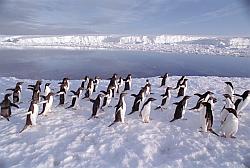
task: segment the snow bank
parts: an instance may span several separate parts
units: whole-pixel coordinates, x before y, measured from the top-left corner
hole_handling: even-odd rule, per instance
[[[51,48],[74,49],[119,49],[147,51],[171,52],[178,53],[192,53],[199,54],[222,55],[245,56],[250,56],[250,37],[240,38],[218,37],[195,36],[185,35],[170,35],[148,36],[143,35],[139,36],[130,36],[108,35],[75,35],[73,36],[0,36],[0,48]]]
[[[61,107],[56,107],[59,98],[55,98],[54,107],[47,117],[39,116],[38,121],[38,125],[30,128],[20,134],[16,133],[23,128],[25,121],[24,113],[28,110],[31,92],[25,89],[28,84],[34,84],[33,80],[24,80],[23,101],[25,103],[20,104],[20,109],[13,109],[13,115],[8,123],[5,119],[0,120],[0,168],[11,167],[15,168],[30,167],[110,167],[190,167],[250,167],[250,105],[247,108],[239,119],[239,130],[236,135],[237,139],[228,139],[217,137],[213,134],[199,133],[199,114],[192,111],[187,111],[186,116],[187,120],[181,120],[169,123],[173,116],[175,106],[171,104],[179,99],[175,98],[176,92],[172,92],[173,95],[170,107],[162,112],[152,110],[151,115],[152,121],[147,124],[142,123],[137,113],[130,116],[126,116],[126,124],[115,124],[112,128],[106,127],[113,121],[114,115],[114,107],[118,100],[114,99],[111,103],[112,107],[107,109],[99,114],[99,119],[86,120],[91,116],[92,102],[81,100],[80,107],[78,110],[67,110]],[[219,115],[224,103],[222,96],[224,92],[224,81],[231,81],[235,87],[236,93],[241,93],[250,87],[250,78],[193,77],[188,77],[188,95],[192,95],[197,92],[202,93],[208,90],[213,91],[219,101],[216,104],[214,114],[214,128],[217,133],[219,126]],[[151,108],[155,108],[161,102],[160,95],[164,92],[164,88],[159,88],[160,81],[158,77],[148,78],[152,84],[153,97],[158,99],[153,103]],[[128,95],[132,93],[137,93],[144,84],[146,79],[133,79],[132,89],[126,97],[127,107],[127,113],[129,113],[134,99]],[[18,79],[2,77],[0,80],[0,98],[2,99],[5,93],[5,89],[14,86]],[[180,77],[174,76],[169,79],[167,83],[168,86],[174,86]],[[81,81],[76,80],[71,82],[71,89],[75,90],[80,85]],[[108,81],[102,79],[98,91],[106,89]],[[196,104],[197,97],[193,96],[188,103],[188,108],[192,107]],[[51,87],[58,91],[58,81],[52,81]]]

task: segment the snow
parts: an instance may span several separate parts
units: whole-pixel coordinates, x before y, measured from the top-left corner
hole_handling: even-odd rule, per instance
[[[36,81],[25,79],[19,79],[8,77],[2,77],[0,80],[0,98],[2,99],[5,93],[5,89],[14,86],[17,81],[24,81],[22,96],[23,102],[18,109],[13,108],[12,115],[9,122],[4,119],[0,120],[0,147],[0,168],[11,167],[15,168],[28,167],[110,167],[210,167],[250,167],[250,105],[245,109],[242,115],[239,119],[239,130],[236,135],[236,139],[227,139],[210,134],[199,132],[199,113],[186,110],[186,116],[187,120],[178,120],[172,123],[168,122],[172,119],[175,106],[172,103],[180,100],[176,98],[176,91],[172,91],[172,96],[170,105],[168,109],[162,112],[152,110],[161,103],[160,95],[164,92],[165,88],[159,88],[160,83],[160,79],[157,77],[148,78],[152,85],[152,96],[158,100],[152,102],[151,119],[150,123],[143,123],[138,116],[138,112],[129,116],[126,114],[125,124],[118,123],[110,127],[106,127],[114,120],[114,107],[118,100],[112,98],[111,108],[106,108],[104,112],[99,113],[99,119],[86,120],[91,116],[92,103],[82,99],[78,110],[66,109],[62,107],[56,107],[59,98],[55,98],[51,114],[50,112],[47,116],[38,116],[37,126],[32,126],[20,134],[18,132],[23,128],[26,116],[24,114],[28,110],[31,92],[26,89],[28,84],[32,84]],[[231,81],[235,87],[236,93],[242,93],[249,88],[250,78],[204,77],[189,76],[187,95],[192,95],[195,93],[203,93],[208,90],[214,92],[218,101],[215,106],[214,117],[214,131],[219,132],[220,119],[219,114],[224,104],[222,95],[224,92],[225,81]],[[134,93],[138,93],[139,89],[145,84],[146,79],[143,78],[133,79],[132,85],[132,89],[125,98],[127,105],[127,109],[126,113],[130,112],[134,98],[128,95]],[[179,76],[172,76],[167,82],[167,86],[175,86]],[[75,90],[80,86],[81,80],[75,80],[71,82],[71,89]],[[101,80],[98,90],[106,90],[108,80]],[[193,107],[197,100],[197,96],[192,96],[188,103],[188,108]],[[51,86],[56,92],[59,88],[58,81],[51,81]],[[98,94],[94,93],[93,98]],[[47,82],[43,80],[43,85]]]
[[[216,55],[246,56],[250,56],[250,37],[222,37],[182,35],[167,35],[162,35],[126,35],[82,35],[48,36],[28,35],[14,36],[0,35],[0,48],[10,48],[14,49],[33,48],[50,48],[79,49],[107,49],[112,50],[117,49],[128,50],[151,51],[165,52],[176,53],[188,53]]]

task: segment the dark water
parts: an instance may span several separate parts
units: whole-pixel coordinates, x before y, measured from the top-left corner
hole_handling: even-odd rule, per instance
[[[60,79],[66,76],[70,77],[72,79],[80,79],[86,75],[93,76],[97,75],[103,78],[109,77],[115,72],[119,75],[127,75],[128,73],[132,73],[134,77],[148,77],[161,75],[167,72],[171,75],[215,76],[250,77],[250,58],[225,56],[194,55],[188,54],[159,53],[155,52],[125,51],[114,51],[92,50],[55,50],[36,49],[32,50],[0,50],[0,76],[11,76],[19,78],[42,79]]]

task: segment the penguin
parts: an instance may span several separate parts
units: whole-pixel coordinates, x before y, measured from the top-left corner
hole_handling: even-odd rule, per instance
[[[228,94],[223,94],[224,98],[225,96],[225,101],[226,103],[222,109],[220,114],[220,118],[221,124],[222,125],[226,118],[228,114],[228,110],[225,108],[230,108],[235,109],[235,106],[233,101],[232,100],[231,96]]]
[[[24,82],[17,82],[15,88],[10,88],[5,90],[8,91],[12,91],[13,93],[12,92],[13,103],[21,103],[21,99],[22,85]]]
[[[172,122],[179,119],[184,119],[185,112],[187,104],[187,100],[192,96],[184,96],[184,97],[180,102],[172,103],[178,106],[176,108],[175,110],[174,117],[170,122]]]
[[[235,91],[234,93],[234,88],[231,82],[225,82],[226,86],[225,87],[225,94],[227,94],[231,96],[232,101],[234,101],[234,95]]]
[[[246,90],[242,95],[236,94],[233,95],[240,97],[242,99],[237,99],[235,103],[235,108],[237,112],[238,115],[243,110],[246,108],[250,101],[250,90]]]
[[[97,92],[96,91],[100,82],[100,78],[97,76],[96,76],[93,82],[94,83],[94,87],[93,92]]]
[[[201,103],[204,107],[201,113],[201,123],[202,127],[201,125],[202,132],[206,132],[208,131],[218,136],[219,136],[218,134],[214,132],[212,128],[213,124],[213,111],[210,103],[206,102],[203,102]]]
[[[222,137],[229,138],[236,138],[235,135],[237,133],[238,129],[238,125],[239,123],[237,113],[235,109],[231,108],[225,108],[228,112],[228,114],[225,119],[225,120],[222,125],[221,128]]]
[[[79,99],[83,90],[83,88],[81,87],[76,90],[78,91],[75,91],[71,90],[70,92],[74,94],[72,97],[72,101],[70,106],[65,109],[67,109],[71,108],[76,109],[77,109],[77,108],[79,105]]]
[[[214,93],[210,91],[208,91],[203,94],[198,94],[200,93],[193,94],[199,97],[199,99],[197,101],[196,106],[188,110],[198,110],[201,104],[201,102],[207,102],[209,99]]]
[[[85,91],[85,95],[83,99],[88,98],[90,98],[92,96],[94,88],[94,84],[93,79],[89,79],[89,81],[86,92]]]
[[[58,96],[59,94],[59,105],[57,106],[64,105],[65,101],[66,92],[65,87],[64,85],[66,84],[61,84],[60,87],[60,89],[57,93]]]
[[[85,89],[85,84],[88,84],[89,82],[89,76],[85,76],[84,80],[83,78],[80,88],[81,87]]]
[[[63,78],[62,82],[57,83],[61,85],[63,84],[65,88],[66,93],[69,91],[70,87],[70,83],[69,78],[65,77],[66,78]]]
[[[177,96],[177,98],[183,96],[187,95],[186,94],[187,87],[187,83],[188,79],[184,79],[182,83],[180,84],[179,89]]]
[[[146,80],[146,83],[144,87],[143,88],[145,96],[146,97],[148,97],[151,93],[151,85],[149,81],[150,80]]]
[[[112,90],[112,97],[115,97],[115,92],[117,92],[118,85],[117,80],[117,74],[115,74],[117,73],[113,74],[112,78],[109,78],[110,80],[108,87],[109,88],[113,89]]]
[[[139,111],[140,107],[140,104],[143,103],[143,102],[145,98],[145,92],[143,87],[136,96],[136,94],[131,94],[131,96],[135,97],[134,102],[132,107],[132,111],[128,114],[126,115],[130,115],[137,111]]]
[[[28,111],[26,114],[27,115],[26,118],[26,123],[24,127],[19,133],[23,132],[28,126],[36,125],[37,123],[36,124],[39,108],[37,103],[39,102],[36,100],[32,100]]]
[[[0,104],[1,108],[1,116],[5,118],[9,121],[9,117],[11,116],[11,107],[14,107],[19,108],[19,106],[13,103],[9,100],[9,97],[12,95],[8,93],[9,94],[5,94],[4,99]]]
[[[117,93],[119,93],[121,87],[123,87],[124,83],[124,81],[122,77],[120,77],[117,83],[118,85],[117,89]]]
[[[160,76],[159,78],[163,79],[161,80],[161,84],[160,87],[161,87],[165,86],[167,78],[168,78],[168,73],[165,73],[164,76]]]
[[[40,115],[41,115],[41,114],[45,116],[47,116],[47,113],[50,112],[51,112],[51,110],[54,98],[53,99],[54,93],[51,92],[45,96],[43,95],[40,96],[45,100],[39,103],[42,104],[43,104],[43,108],[41,113],[37,114]]]
[[[132,75],[130,74],[128,74],[127,78],[123,81],[125,81],[125,84],[124,91],[131,90],[132,79]]]
[[[101,108],[103,110],[105,109],[103,108],[110,107],[109,105],[110,105],[112,98],[112,89],[108,89],[108,91],[107,92],[103,91],[100,92],[104,94],[103,102]]]
[[[93,104],[92,109],[92,114],[90,118],[87,120],[89,120],[94,117],[94,118],[98,118],[97,114],[100,109],[101,103],[101,99],[103,95],[102,94],[98,94],[98,95],[94,101],[94,99],[90,99],[90,100]]]
[[[164,94],[161,95],[162,98],[161,105],[155,108],[155,110],[161,109],[162,110],[164,109],[162,108],[167,108],[169,102],[171,98],[171,95],[170,90],[174,89],[171,87],[167,87]]]
[[[174,90],[179,89],[180,86],[183,82],[186,77],[184,76],[182,76],[178,81],[176,87],[175,86]]]
[[[42,81],[38,80],[35,85],[28,85],[28,89],[33,91],[32,100],[35,100],[39,102],[40,100],[41,87]]]
[[[157,100],[154,98],[148,98],[146,102],[144,103],[140,112],[140,116],[142,117],[142,121],[145,123],[149,123],[150,118],[151,106],[151,102]]]
[[[115,114],[115,120],[107,127],[110,127],[117,122],[121,122],[124,123],[125,121],[126,105],[125,98],[124,98],[127,93],[124,92],[120,94],[120,97],[118,103],[115,107],[116,107]]]
[[[44,92],[44,96],[47,96],[51,91],[50,87],[49,87],[51,83],[46,83],[45,85]]]

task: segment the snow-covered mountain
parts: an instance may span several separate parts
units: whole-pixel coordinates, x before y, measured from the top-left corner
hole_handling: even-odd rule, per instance
[[[133,36],[111,35],[84,35],[62,36],[30,36],[26,35],[22,36],[6,36],[2,35],[0,38],[0,48],[55,48],[78,49],[121,49],[130,50],[153,51],[165,52],[186,53],[220,55],[246,56],[250,56],[250,37],[220,37],[202,36],[180,35],[165,35],[153,36],[137,35]]]
[[[55,97],[55,101],[51,112],[47,117],[43,116],[38,116],[38,125],[29,128],[20,134],[18,132],[23,128],[32,92],[26,89],[29,84],[35,84],[34,80],[24,80],[8,77],[0,77],[0,97],[1,101],[6,91],[4,89],[15,86],[16,81],[24,81],[22,96],[22,102],[19,109],[13,108],[12,115],[9,122],[4,119],[0,120],[0,168],[44,167],[48,168],[57,167],[127,167],[141,167],[145,168],[156,167],[164,168],[171,167],[250,167],[250,106],[247,107],[239,119],[239,130],[236,135],[236,139],[226,139],[212,134],[199,132],[199,113],[187,110],[186,115],[187,120],[178,120],[172,123],[168,122],[172,119],[175,107],[172,103],[181,100],[176,98],[176,91],[172,91],[172,95],[171,102],[167,110],[161,111],[152,110],[159,105],[161,101],[160,95],[164,92],[165,88],[159,88],[160,81],[158,77],[149,78],[152,85],[152,97],[157,98],[157,101],[153,102],[152,106],[150,123],[143,123],[138,116],[138,112],[125,118],[125,124],[118,123],[110,127],[106,127],[114,120],[114,107],[118,100],[114,98],[111,103],[112,107],[107,109],[99,114],[99,118],[88,120],[91,114],[92,103],[86,100],[81,100],[79,109],[75,110],[56,107],[58,103],[58,97]],[[250,78],[195,77],[189,77],[187,94],[192,96],[188,103],[188,108],[193,107],[196,102],[198,97],[192,95],[195,93],[203,93],[208,90],[214,92],[218,101],[215,106],[214,117],[214,131],[219,132],[220,123],[219,118],[221,110],[224,104],[222,96],[224,92],[225,81],[231,81],[235,87],[236,93],[241,93],[249,88]],[[144,84],[146,79],[133,79],[132,89],[125,98],[127,105],[127,109],[126,113],[129,113],[134,99],[130,94],[137,93]],[[167,82],[167,86],[175,86],[179,76],[172,76]],[[80,86],[81,80],[75,80],[71,82],[71,89],[75,90]],[[104,90],[108,84],[108,80],[102,80],[97,91]],[[59,89],[58,82],[53,80],[51,86],[56,91]],[[71,97],[67,97],[69,102]],[[92,96],[95,98],[97,93]]]

